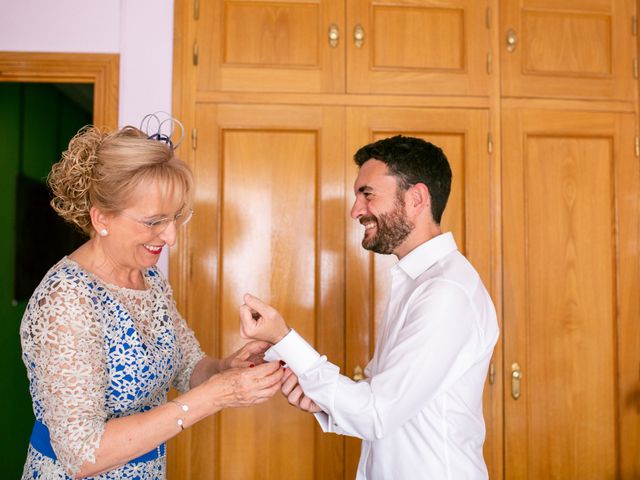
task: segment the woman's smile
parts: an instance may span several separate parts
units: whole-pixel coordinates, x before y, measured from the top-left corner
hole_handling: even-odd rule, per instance
[[[159,245],[143,244],[143,247],[150,253],[154,255],[159,255],[163,249],[164,245]]]

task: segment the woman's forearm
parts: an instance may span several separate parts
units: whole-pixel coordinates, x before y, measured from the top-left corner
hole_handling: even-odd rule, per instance
[[[220,366],[214,359],[203,359],[198,365],[200,383],[173,401],[156,407],[149,411],[108,421],[100,442],[100,447],[95,451],[96,463],[85,462],[76,477],[81,478],[113,469],[154,449],[159,445],[204,418],[227,407],[243,407],[261,403],[272,397],[280,388],[283,372],[278,362],[265,363],[251,368],[232,368],[214,375],[208,374]],[[183,411],[182,405],[188,405],[188,411]],[[182,420],[182,428],[178,420]]]
[[[178,422],[180,418],[183,422],[183,428],[189,427],[200,420],[220,410],[222,406],[216,404],[214,396],[204,391],[205,385],[195,388],[175,399],[179,403],[188,406],[188,411],[184,412],[178,404],[171,402],[161,405],[146,412],[115,419],[108,421],[98,448],[95,452],[96,463],[84,462],[76,478],[82,478],[110,470],[126,463],[131,460],[152,450],[182,431]]]
[[[215,374],[220,373],[221,369],[221,361],[208,356],[206,356],[197,363],[190,377],[190,388],[193,388],[199,385]]]

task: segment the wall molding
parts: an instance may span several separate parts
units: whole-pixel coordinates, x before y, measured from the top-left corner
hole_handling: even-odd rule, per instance
[[[94,103],[93,107],[94,115],[93,123],[99,127],[117,128],[118,122],[119,66],[120,61],[119,54],[50,53],[18,52],[0,52],[0,82],[72,83],[90,83],[94,85]]]

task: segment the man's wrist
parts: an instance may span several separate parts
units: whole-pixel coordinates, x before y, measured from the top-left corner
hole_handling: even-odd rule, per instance
[[[284,337],[288,335],[291,330],[291,328],[285,325],[285,326],[277,335],[273,337],[271,341],[274,345],[281,341]]]
[[[301,336],[292,328],[288,334],[270,349],[269,352],[273,351],[276,358],[285,361],[291,370],[298,376],[303,374],[315,365],[321,357],[319,353]]]

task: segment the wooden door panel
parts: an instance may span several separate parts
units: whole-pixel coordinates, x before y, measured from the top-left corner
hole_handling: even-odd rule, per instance
[[[315,344],[315,322],[306,320],[313,317],[314,297],[317,288],[314,264],[315,228],[315,215],[306,212],[315,210],[316,131],[281,131],[263,127],[258,130],[226,129],[222,131],[223,177],[221,211],[221,302],[220,331],[223,352],[233,352],[245,342],[238,336],[238,307],[244,293],[248,291],[279,304],[283,314],[304,337]],[[272,470],[276,478],[313,478],[313,451],[308,448],[298,448],[293,462],[289,453],[290,445],[313,444],[313,417],[309,415],[296,415],[279,395],[277,400],[251,409],[233,409],[222,412],[220,416],[220,478],[255,478],[265,454],[262,444],[266,444],[271,459],[275,460]],[[296,199],[292,202],[290,197],[295,191]]]
[[[610,16],[604,14],[582,15],[571,13],[545,11],[541,12],[532,11],[523,15],[523,30],[526,34],[523,56],[524,71],[533,74],[547,74],[565,76],[587,76],[598,77],[604,75],[611,75],[611,43],[612,37]],[[565,44],[568,48],[558,48]]]
[[[637,437],[620,437],[620,420],[627,417],[636,430],[639,424],[633,408],[618,403],[625,387],[619,386],[618,369],[628,372],[635,367],[616,364],[619,342],[637,344],[634,338],[625,338],[637,318],[621,317],[620,295],[638,287],[638,276],[621,283],[617,249],[630,243],[637,245],[637,230],[622,237],[616,234],[620,211],[637,210],[637,169],[630,178],[621,178],[633,158],[633,115],[602,113],[506,110],[503,117],[505,137],[504,180],[504,266],[505,378],[511,379],[511,365],[517,361],[523,373],[520,399],[511,396],[511,383],[507,379],[505,397],[505,441],[506,479],[569,478],[595,479],[620,477],[619,456],[626,459],[637,446]],[[628,198],[627,188],[635,188],[635,199]],[[637,301],[630,306],[637,312]],[[627,219],[636,225],[638,219]]]
[[[196,120],[199,142],[195,152],[194,171],[198,184],[188,254],[190,261],[189,284],[196,287],[187,294],[188,316],[206,352],[224,357],[245,343],[239,336],[238,310],[244,292],[251,292],[273,303],[283,314],[290,324],[336,364],[341,365],[344,347],[343,297],[344,157],[343,109],[335,107],[278,107],[227,105],[197,105]],[[193,458],[184,478],[220,479],[343,478],[343,437],[321,433],[312,416],[293,409],[279,393],[274,399],[257,407],[225,410],[193,427],[189,444],[178,446],[178,454]]]
[[[373,141],[399,134],[420,137],[441,147],[449,159],[453,171],[452,192],[442,220],[443,231],[452,231],[460,249],[470,260],[484,279],[485,285],[490,286],[491,237],[490,186],[490,163],[486,145],[489,117],[485,110],[454,110],[395,108],[348,108],[347,113],[347,152],[351,156],[362,146]],[[390,288],[389,269],[397,260],[395,256],[371,254],[361,247],[363,231],[358,222],[351,220],[347,227],[346,300],[347,344],[346,371],[351,373],[357,365],[364,366],[371,358],[374,350],[376,326],[383,316]],[[347,478],[354,478],[359,453],[359,442],[350,438],[347,442]],[[347,213],[354,199],[353,184],[357,175],[357,166],[352,162],[347,168]],[[500,434],[492,429],[493,420],[487,406],[485,413],[488,436]],[[486,388],[486,395],[493,397],[492,388]],[[500,399],[498,394],[496,399],[491,398],[485,405]]]
[[[344,91],[344,49],[341,38],[334,49],[329,45],[328,36],[329,27],[334,24],[341,32],[344,22],[344,8],[341,0],[258,0],[252,1],[217,0],[203,3],[200,10],[196,36],[200,59],[197,68],[197,91],[316,92],[329,92]]]
[[[533,348],[528,349],[526,368],[528,379],[525,401],[531,405],[528,416],[538,447],[529,452],[529,463],[533,478],[552,478],[559,468],[576,473],[578,478],[586,478],[586,472],[599,471],[601,479],[615,464],[614,369],[615,349],[612,306],[614,302],[612,261],[613,232],[605,226],[613,225],[613,177],[610,138],[554,138],[528,137],[524,189],[526,193],[525,216],[528,220],[528,255],[527,294],[532,300],[528,309],[527,338]],[[587,263],[589,257],[602,260]],[[552,264],[552,269],[539,267]],[[590,392],[599,392],[595,398]],[[583,355],[595,351],[596,355]],[[598,421],[585,422],[590,418]]]
[[[372,41],[375,48],[372,48],[372,67],[377,69],[394,68],[445,70],[462,73],[464,69],[464,9],[448,9],[407,6],[375,6],[372,10]],[[451,47],[445,50],[441,47],[446,43]]]
[[[224,12],[223,63],[230,66],[279,66],[302,67],[317,66],[319,62],[319,38],[315,34],[319,29],[319,13],[317,4],[306,4],[294,3],[282,5],[271,4],[226,2]]]
[[[489,77],[486,64],[489,47],[489,31],[486,25],[486,5],[472,0],[451,0],[445,1],[423,0],[376,0],[355,0],[347,2],[347,88],[349,93],[371,93],[488,95]],[[362,46],[355,45],[354,29],[360,25],[364,34]]]
[[[502,23],[500,36],[504,39],[501,46],[502,70],[502,88],[504,96],[532,96],[574,98],[578,97],[633,100],[634,96],[633,61],[635,51],[632,30],[629,26],[635,8],[630,0],[553,0],[510,0],[502,3]],[[513,51],[507,51],[506,36],[510,29],[516,34],[516,43]]]

